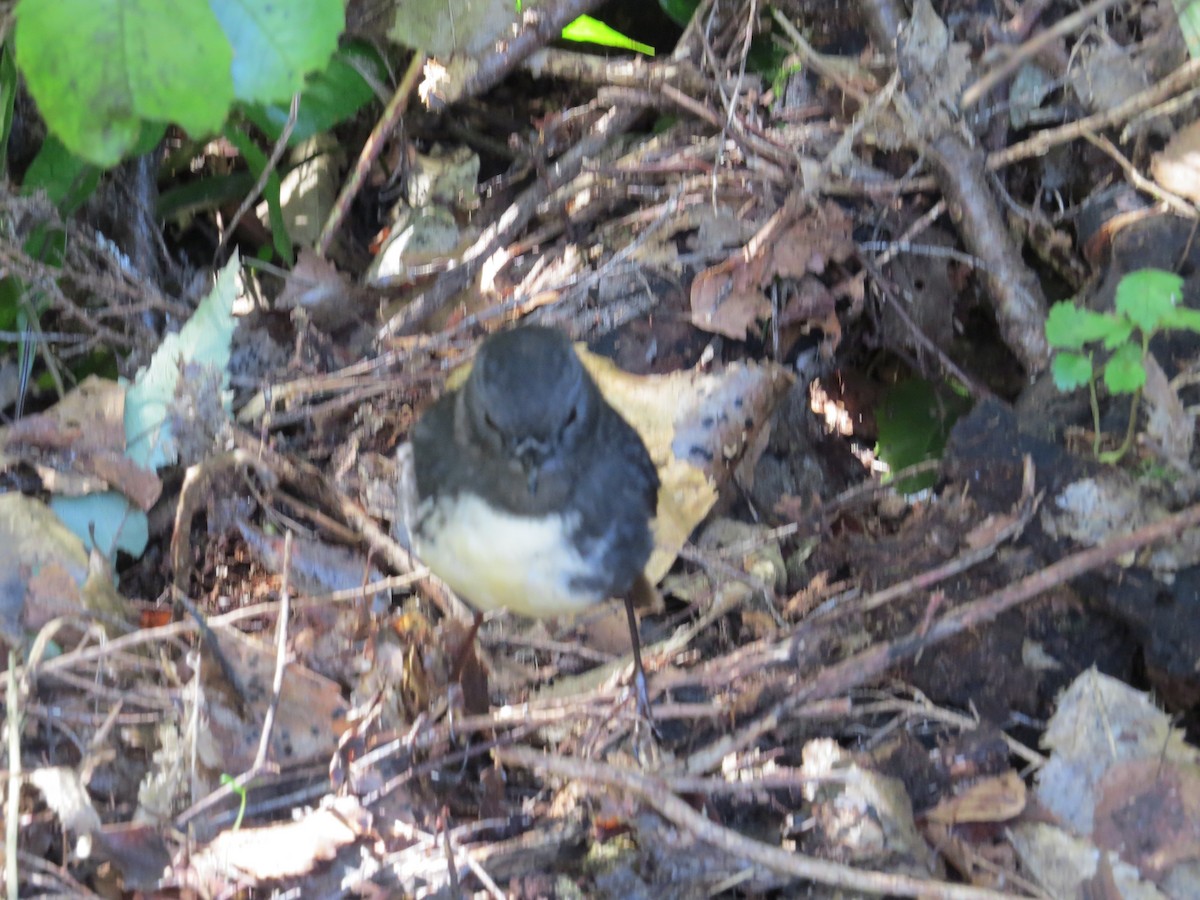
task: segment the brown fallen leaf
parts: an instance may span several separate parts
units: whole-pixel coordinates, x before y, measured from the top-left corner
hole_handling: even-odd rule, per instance
[[[258,828],[248,827],[222,832],[207,845],[191,852],[190,867],[192,871],[204,875],[208,884],[234,875],[256,882],[266,882],[305,875],[319,863],[332,860],[340,849],[353,843],[369,832],[372,818],[355,797],[347,795],[331,799],[325,807],[311,812],[296,820]]]
[[[303,309],[309,314],[318,328],[328,331],[356,322],[356,309],[351,301],[352,291],[350,284],[334,265],[309,249],[303,248],[299,252],[295,266],[288,274],[282,291],[275,302],[279,309]]]
[[[968,823],[1002,822],[1014,818],[1024,810],[1026,802],[1026,785],[1017,772],[1010,770],[1000,775],[984,779],[972,785],[961,794],[943,800],[925,814],[926,819],[942,824],[950,825]]]
[[[793,211],[794,204],[788,204],[769,220],[752,240],[729,258],[697,275],[691,289],[692,322],[698,328],[744,341],[749,332],[772,314],[772,304],[765,290],[776,278],[801,279],[806,275],[823,273],[830,262],[844,262],[856,252],[849,217],[833,202],[812,210]],[[833,297],[827,290],[821,295],[810,285],[807,298],[803,298],[789,310],[789,321],[794,325],[804,314],[814,321],[824,321],[831,317]]]
[[[246,690],[247,719],[238,714],[236,702],[211,656],[206,656],[202,676],[209,688],[204,692],[208,728],[201,734],[198,746],[200,760],[213,776],[245,771],[253,765],[260,738],[259,723],[263,722],[270,703],[276,656],[275,648],[229,627],[214,628],[224,656]],[[346,706],[339,684],[293,662],[286,667],[270,743],[269,759],[283,767],[327,761],[336,748],[335,722],[345,717]]]
[[[1118,763],[1109,768],[1097,786],[1097,798],[1093,836],[1098,847],[1115,851],[1148,878],[1158,882],[1178,865],[1200,861],[1200,767],[1150,757]]]
[[[143,510],[149,510],[160,496],[162,487],[156,474],[133,463],[125,454],[126,441],[124,419],[125,388],[116,382],[90,376],[44,413],[24,417],[12,425],[0,429],[0,471],[24,462],[36,470],[48,491],[59,496],[80,496],[112,489],[121,492]]]

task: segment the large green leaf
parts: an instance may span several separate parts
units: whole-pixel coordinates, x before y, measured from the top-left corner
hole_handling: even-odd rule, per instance
[[[969,408],[969,400],[921,378],[909,378],[888,387],[875,411],[878,434],[876,453],[893,473],[916,463],[941,457],[951,428],[959,416]],[[904,493],[912,493],[930,486],[936,481],[936,473],[928,473],[897,484],[897,489]]]
[[[171,0],[20,0],[16,8],[16,60],[49,128],[75,156],[105,168],[134,151],[144,122],[174,123],[199,138],[219,131],[234,101],[271,103],[286,101],[304,85],[305,75],[326,67],[345,22],[342,0]]]
[[[377,52],[367,44],[353,43],[338,51],[325,69],[308,77],[303,88],[295,126],[289,138],[289,145],[295,146],[355,115],[362,106],[374,99],[375,94],[363,76],[362,70],[373,72],[379,83],[386,83],[387,72]],[[273,141],[278,139],[289,118],[291,104],[252,104],[245,107],[245,114]]]
[[[61,211],[68,214],[77,209],[95,189],[102,173],[98,167],[71,153],[53,134],[47,136],[25,175],[23,186],[26,192],[33,192],[44,188],[49,198]]]
[[[191,132],[205,134],[220,128],[233,98],[232,51],[217,19],[205,0],[54,0],[21,0],[15,11],[17,60],[47,125],[75,155],[101,166],[112,166],[136,145],[143,121],[174,122]]]
[[[232,77],[234,94],[239,101],[268,103],[287,101],[302,85],[307,74],[325,67],[337,44],[338,38],[344,26],[344,12],[341,0],[210,0],[212,11],[219,21],[233,49]]]

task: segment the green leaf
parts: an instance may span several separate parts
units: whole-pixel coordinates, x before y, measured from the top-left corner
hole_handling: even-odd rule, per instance
[[[1104,367],[1104,381],[1109,391],[1115,394],[1132,394],[1144,385],[1146,377],[1141,348],[1134,344],[1125,344],[1112,355]]]
[[[387,5],[392,19],[385,35],[394,42],[440,59],[455,53],[467,58],[478,56],[495,41],[513,33],[520,20],[514,0],[405,0]]]
[[[1195,0],[1171,0],[1177,15],[1179,29],[1183,37],[1185,44],[1192,59],[1200,58],[1200,3]]]
[[[940,389],[940,385],[918,378],[909,378],[888,388],[875,412],[878,431],[877,454],[894,472],[918,462],[940,457],[952,425],[970,405],[970,401]],[[908,479],[896,487],[903,492],[911,493],[930,486],[936,479],[936,472],[927,476]]]
[[[1200,311],[1189,307],[1181,306],[1176,306],[1165,315],[1161,323],[1161,327],[1165,328],[1190,331],[1200,333]]]
[[[683,28],[687,25],[699,4],[699,0],[658,0],[659,6],[667,16],[679,26]]]
[[[309,76],[303,88],[295,126],[289,138],[289,145],[294,146],[352,117],[376,96],[363,75],[361,69],[373,72],[380,83],[386,83],[386,71],[379,56],[369,45],[357,43],[339,50],[324,70]],[[245,115],[273,141],[278,139],[289,117],[291,103],[284,105],[249,104],[245,108]]]
[[[635,51],[651,57],[655,55],[654,48],[649,45],[633,40],[600,21],[588,15],[582,15],[563,28],[561,35],[563,39],[576,42],[591,43],[607,47]]]
[[[281,179],[277,169],[270,172],[263,188],[263,195],[267,202],[269,219],[274,247],[280,258],[290,267],[294,261],[291,240],[282,214],[281,191]],[[268,157],[245,132],[238,128],[231,126],[225,129],[225,136],[240,151],[257,181],[269,162]]]
[[[1164,318],[1177,304],[1181,294],[1183,279],[1173,273],[1158,269],[1147,268],[1131,272],[1122,277],[1116,288],[1115,306],[1118,312],[1127,316],[1144,334],[1151,334],[1157,329]]]
[[[1092,362],[1090,357],[1079,353],[1061,352],[1055,355],[1052,361],[1051,370],[1055,385],[1060,392],[1067,393],[1088,384],[1093,376]]]
[[[25,289],[22,281],[15,276],[10,275],[0,279],[0,330],[7,331],[15,331],[22,308],[22,297]],[[0,346],[8,346],[7,342]]]
[[[3,45],[0,57],[0,178],[8,175],[7,153],[11,132],[15,100],[18,89],[18,78],[11,43]]]
[[[1086,344],[1106,337],[1119,328],[1120,322],[1116,317],[1087,310],[1070,301],[1060,301],[1053,305],[1048,314],[1045,328],[1047,340],[1052,347],[1064,349],[1080,349]]]
[[[218,368],[222,373],[222,388],[227,388],[231,339],[236,322],[232,313],[237,286],[239,260],[236,253],[219,274],[213,288],[178,334],[170,334],[165,337],[148,365],[140,370],[126,393],[125,411],[126,455],[137,464],[146,468],[157,469],[175,462],[178,454],[167,411],[173,399],[183,363],[190,362]]]
[[[221,126],[233,97],[232,51],[215,15],[204,0],[36,0],[21,0],[16,9],[15,44],[18,64],[50,130],[76,155],[99,166],[112,166],[137,144],[144,120],[177,123],[191,133],[213,133]]]
[[[213,176],[192,182],[177,184],[161,193],[156,204],[155,215],[166,222],[214,209],[223,204],[232,204],[236,207],[255,184],[257,180],[251,172],[238,171],[225,175]]]
[[[1126,317],[1112,317],[1113,327],[1110,333],[1104,336],[1103,344],[1104,350],[1113,350],[1122,345],[1129,342],[1133,334],[1134,324]]]
[[[96,188],[102,173],[98,167],[71,153],[54,135],[49,134],[26,172],[22,188],[27,193],[32,193],[43,188],[53,204],[66,216],[81,207]]]
[[[306,74],[325,68],[335,48],[344,26],[343,0],[209,0],[214,15],[218,19],[233,52],[232,71],[233,93],[238,100],[267,103],[289,101],[293,93],[302,88]]]

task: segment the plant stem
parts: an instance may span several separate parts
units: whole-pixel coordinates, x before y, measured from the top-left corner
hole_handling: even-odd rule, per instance
[[[1125,436],[1121,446],[1112,451],[1098,455],[1099,461],[1109,464],[1115,464],[1126,454],[1132,445],[1136,431],[1137,411],[1143,389],[1139,388],[1135,393],[1132,402]]]

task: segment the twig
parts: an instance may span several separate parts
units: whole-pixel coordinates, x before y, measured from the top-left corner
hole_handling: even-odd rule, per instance
[[[467,866],[483,886],[486,892],[495,900],[504,900],[508,895],[503,891],[499,887],[474,856],[471,851],[458,848],[457,853],[461,855]],[[447,833],[447,845],[453,851],[453,842],[449,833]]]
[[[987,176],[984,153],[970,146],[958,133],[948,131],[929,142],[925,149],[938,172],[938,179],[965,246],[985,261],[983,275],[1004,342],[1031,374],[1039,372],[1049,363],[1050,353],[1044,330],[1046,301],[1040,284],[1023,260],[1010,235]]]
[[[797,684],[784,699],[748,726],[699,751],[686,761],[686,771],[696,773],[712,771],[726,755],[744,748],[783,723],[796,707],[814,700],[838,695],[881,674],[898,663],[913,658],[922,651],[962,632],[993,620],[1001,614],[1089,571],[1161,540],[1176,537],[1185,530],[1200,524],[1200,503],[1099,545],[1073,554],[977,601],[966,603],[949,612],[927,629],[868,649],[820,671],[806,685]],[[765,658],[776,664],[795,668],[795,645],[790,637],[776,644]]]
[[[989,890],[896,874],[858,869],[848,865],[814,858],[755,840],[715,822],[670,791],[660,779],[592,761],[542,753],[527,747],[505,747],[495,749],[494,754],[501,763],[563,778],[578,780],[607,787],[624,795],[635,795],[651,805],[662,816],[707,844],[791,878],[809,880],[851,891],[953,900],[1010,900],[1011,895]]]
[[[476,96],[492,88],[513,68],[543,46],[557,39],[565,26],[579,16],[599,5],[600,0],[549,0],[535,6],[531,4],[524,14],[522,22],[515,36],[505,35],[495,43],[493,52],[483,55],[469,77],[463,80],[457,92],[445,98],[446,103],[453,103],[468,97]]]
[[[1183,64],[1155,84],[1109,110],[1058,127],[1037,132],[1026,140],[989,155],[987,159],[987,168],[993,171],[1023,160],[1046,154],[1054,147],[1122,123],[1153,107],[1180,90],[1192,87],[1200,76],[1200,59],[1193,59]]]
[[[770,10],[773,17],[792,43],[795,52],[805,64],[832,83],[840,90],[864,107],[870,104],[872,95],[858,86],[848,75],[852,76],[860,82],[875,85],[874,77],[854,61],[835,56],[827,56],[816,51],[781,9],[773,5]]]
[[[287,148],[288,142],[297,122],[300,93],[295,93],[292,97],[288,118],[272,150],[271,154],[249,193],[247,194],[224,230],[214,254],[214,259],[220,261],[241,220],[258,199],[278,165],[280,159]]]
[[[290,576],[293,533],[290,529],[285,533],[283,554],[279,613],[276,624],[276,657],[271,698],[264,717],[258,750],[251,771],[256,774],[262,772],[266,767],[271,735],[280,701],[283,685],[284,673],[288,663],[287,642],[287,635],[290,616]]]
[[[919,590],[926,590],[975,566],[994,555],[1002,544],[1020,535],[1040,505],[1041,494],[1034,494],[1034,475],[1031,461],[1027,456],[1025,461],[1023,490],[1015,508],[1009,513],[1008,518],[995,532],[986,544],[966,550],[945,563],[867,596],[851,607],[843,607],[831,615],[810,617],[804,624],[824,625],[849,613],[865,613]]]
[[[320,233],[315,249],[318,256],[326,256],[335,235],[348,214],[354,200],[365,181],[371,167],[382,151],[385,142],[404,114],[410,96],[422,71],[426,56],[421,53],[415,53],[398,86],[366,141],[353,169],[342,188]]]
[[[1178,214],[1186,218],[1196,220],[1198,213],[1197,206],[1175,193],[1167,190],[1160,185],[1145,178],[1108,138],[1085,131],[1084,138],[1105,153],[1119,165],[1135,188],[1148,194],[1164,204]]]
[[[456,267],[441,275],[432,287],[416,298],[379,330],[376,336],[382,340],[409,332],[467,287],[486,260],[526,225],[534,215],[539,204],[575,178],[587,163],[591,160],[609,143],[625,132],[642,112],[640,107],[609,110],[599,119],[589,134],[556,160],[544,178],[539,178],[514,201],[495,223],[486,228],[465,252]]]
[[[1062,18],[1053,25],[1021,44],[998,65],[986,73],[964,91],[959,106],[964,110],[968,109],[985,96],[1003,80],[1013,74],[1028,60],[1035,56],[1045,47],[1057,39],[1082,27],[1114,6],[1122,0],[1095,0],[1090,4]]]
[[[17,668],[17,654],[10,649],[7,656],[5,733],[7,740],[8,771],[7,784],[7,799],[5,813],[5,847],[6,851],[5,878],[8,900],[19,900],[18,844],[20,815],[20,790],[22,782],[21,747],[21,707],[18,689]]]

